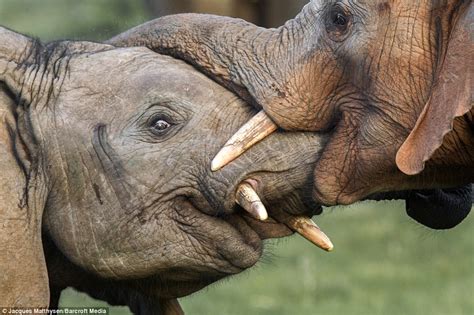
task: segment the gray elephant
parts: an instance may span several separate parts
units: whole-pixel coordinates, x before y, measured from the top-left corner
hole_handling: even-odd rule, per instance
[[[246,155],[245,161],[217,174],[209,169],[211,158],[230,135],[255,113],[237,97],[180,61],[154,53],[146,48],[116,48],[110,45],[87,42],[56,42],[45,45],[25,36],[0,27],[0,102],[2,119],[0,137],[0,225],[1,270],[0,293],[2,305],[21,307],[55,307],[62,288],[72,286],[114,304],[128,305],[138,314],[158,314],[179,309],[174,299],[194,292],[224,277],[238,273],[254,265],[261,256],[263,239],[289,235],[294,230],[322,235],[307,218],[321,209],[311,198],[311,171],[316,159],[324,137],[314,134],[277,135],[264,142]],[[303,144],[307,151],[296,150],[296,143]]]

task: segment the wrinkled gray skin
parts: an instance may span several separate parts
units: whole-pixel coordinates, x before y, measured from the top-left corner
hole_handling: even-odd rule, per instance
[[[241,216],[232,214],[236,211],[234,197],[237,184],[249,177],[260,180],[262,193],[269,205],[289,211],[299,212],[317,208],[316,204],[303,205],[301,194],[290,203],[280,201],[298,193],[293,190],[309,180],[310,170],[304,166],[314,161],[314,157],[298,155],[292,143],[307,143],[308,151],[315,150],[320,142],[317,136],[297,134],[292,139],[276,136],[254,150],[246,158],[249,168],[242,163],[214,175],[209,168],[210,160],[229,135],[253,113],[237,98],[180,62],[160,56],[145,49],[109,50],[92,56],[82,55],[70,59],[68,72],[71,79],[65,81],[51,117],[42,119],[47,127],[52,122],[56,128],[43,128],[46,147],[55,149],[46,151],[47,160],[53,165],[48,174],[57,184],[52,184],[45,213],[45,229],[58,247],[74,263],[102,277],[116,279],[158,278],[159,286],[154,293],[161,297],[175,297],[190,293],[224,276],[237,273],[255,264],[260,257],[262,248],[260,237],[245,224]],[[154,134],[149,125],[158,119],[168,121],[173,126],[162,134]],[[86,102],[79,101],[85,92],[88,96]],[[221,103],[228,104],[225,110],[218,110]],[[270,145],[278,146],[279,150],[270,149]],[[90,78],[101,78],[99,83]]]
[[[0,224],[11,228],[0,232],[2,255],[0,266],[4,274],[0,288],[3,304],[14,306],[47,306],[50,298],[52,307],[56,306],[60,291],[69,285],[114,304],[128,305],[139,314],[159,314],[162,301],[189,294],[224,277],[238,273],[254,265],[263,253],[262,239],[292,234],[285,226],[273,222],[259,223],[245,216],[234,200],[237,184],[250,177],[257,181],[257,190],[273,216],[278,213],[311,214],[321,209],[311,199],[312,169],[324,139],[314,134],[275,135],[254,148],[238,163],[217,174],[210,171],[210,161],[229,136],[256,113],[234,95],[183,63],[142,48],[116,48],[106,45],[82,42],[60,42],[44,46],[0,27],[0,68],[2,117],[8,132],[0,133],[2,156],[2,183],[26,183],[24,187],[1,187],[0,199],[14,202],[1,210]],[[24,211],[25,219],[13,220],[13,212]],[[18,170],[17,175],[9,177],[9,169]]]
[[[243,215],[234,202],[235,187],[246,178],[258,180],[257,190],[273,216],[289,213],[310,215],[321,210],[311,199],[312,171],[326,137],[313,134],[275,134],[250,150],[236,163],[218,173],[210,173],[210,160],[226,140],[255,112],[235,96],[179,61],[159,55],[145,48],[116,48],[106,45],[82,42],[60,42],[44,46],[16,33],[0,28],[0,100],[2,124],[0,130],[1,201],[0,268],[3,272],[0,288],[3,303],[12,306],[56,306],[62,288],[71,286],[113,304],[128,305],[137,314],[159,314],[167,300],[192,293],[213,282],[253,266],[262,255],[262,239],[285,236],[292,232],[276,222],[258,223]],[[163,126],[163,120],[171,125],[162,132],[153,127]]]
[[[422,190],[396,195],[408,200],[407,211],[416,221],[433,228],[450,228],[461,222],[471,210],[470,185],[474,178],[474,112],[470,79],[473,47],[472,35],[474,8],[469,0],[417,1],[407,0],[335,1],[312,0],[295,19],[276,29],[265,29],[239,19],[201,14],[183,14],[159,18],[137,27],[111,40],[114,45],[140,45],[187,61],[258,108],[262,108],[280,127],[290,130],[327,131],[331,137],[316,164],[314,198],[326,205],[349,204],[380,192],[417,189]],[[399,171],[399,166],[424,165],[409,176]],[[448,188],[445,192],[438,190],[426,192],[434,188]],[[401,147],[409,135],[411,140]],[[418,175],[426,162],[426,169]]]
[[[314,197],[325,205],[348,204],[358,201],[374,193],[397,190],[447,188],[474,182],[474,114],[471,79],[474,44],[472,37],[474,9],[470,0],[313,0],[306,5],[298,16],[276,29],[261,28],[239,19],[201,14],[182,14],[160,18],[135,28],[113,39],[115,45],[141,45],[184,60],[265,112],[280,127],[286,130],[300,130],[330,132],[330,138],[316,165]]]

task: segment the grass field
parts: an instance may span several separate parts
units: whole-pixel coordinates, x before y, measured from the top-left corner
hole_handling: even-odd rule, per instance
[[[404,212],[402,203],[369,203],[361,206],[330,210],[317,220],[335,243],[336,250],[330,254],[322,252],[297,236],[269,243],[265,257],[259,265],[243,274],[215,285],[181,301],[186,313],[192,315],[283,315],[313,314],[336,315],[429,315],[474,315],[474,217],[472,216],[454,230],[443,232],[435,232],[424,228],[411,221]],[[61,306],[88,306],[103,305],[73,291],[69,290],[62,295]],[[111,314],[130,314],[127,308],[111,308]]]

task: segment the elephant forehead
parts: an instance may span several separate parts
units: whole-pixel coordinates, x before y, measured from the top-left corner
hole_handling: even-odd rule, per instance
[[[69,62],[68,71],[58,86],[57,102],[55,102],[55,114],[57,119],[62,116],[66,121],[77,120],[92,123],[98,120],[107,121],[111,114],[120,115],[126,119],[129,115],[133,115],[138,110],[142,111],[151,105],[171,101],[178,103],[195,111],[199,110],[204,113],[207,109],[211,109],[216,102],[233,100],[235,96],[183,62],[157,54],[145,48],[114,49],[114,50],[92,54],[83,54],[75,56]]]
[[[190,66],[183,62],[167,56],[161,55],[143,47],[137,48],[121,48],[90,54],[85,53],[76,56],[69,61],[68,72],[69,81],[77,83],[87,83],[91,86],[106,85],[119,85],[125,82],[130,84],[134,78],[146,76],[154,76],[157,78],[163,78],[163,81],[170,82],[181,77],[181,84],[186,79],[191,83],[198,80],[209,81],[205,76],[196,71]]]
[[[143,48],[122,48],[91,54],[83,54],[76,56],[70,60],[67,73],[60,90],[60,94],[63,99],[87,99],[88,103],[94,98],[99,97],[101,104],[107,103],[106,99],[119,99],[123,101],[133,101],[139,103],[150,94],[157,95],[165,95],[169,98],[187,99],[197,103],[220,98],[234,98],[233,94],[217,84],[187,64],[173,58],[155,53],[148,49]]]

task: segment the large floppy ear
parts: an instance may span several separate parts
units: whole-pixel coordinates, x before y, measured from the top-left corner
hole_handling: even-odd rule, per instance
[[[438,78],[433,87],[431,95],[414,128],[397,153],[396,161],[399,169],[410,176],[420,173],[425,168],[425,163],[442,144],[444,136],[452,130],[455,117],[462,116],[472,110],[473,106],[472,91],[473,91],[472,78],[474,54],[473,34],[474,18],[474,9],[468,0],[467,8],[462,12],[449,37],[447,50],[442,61],[439,66]]]
[[[31,90],[28,86],[28,79],[24,79],[27,75],[31,75],[30,67],[27,63],[35,44],[31,39],[0,27],[0,254],[0,304],[4,307],[47,307],[49,303],[49,290],[47,273],[41,238],[41,221],[44,205],[39,200],[37,186],[37,175],[34,171],[34,160],[30,157],[35,154],[26,143],[25,137],[22,133],[19,121],[23,115],[18,103],[24,101],[24,97],[31,95]]]

